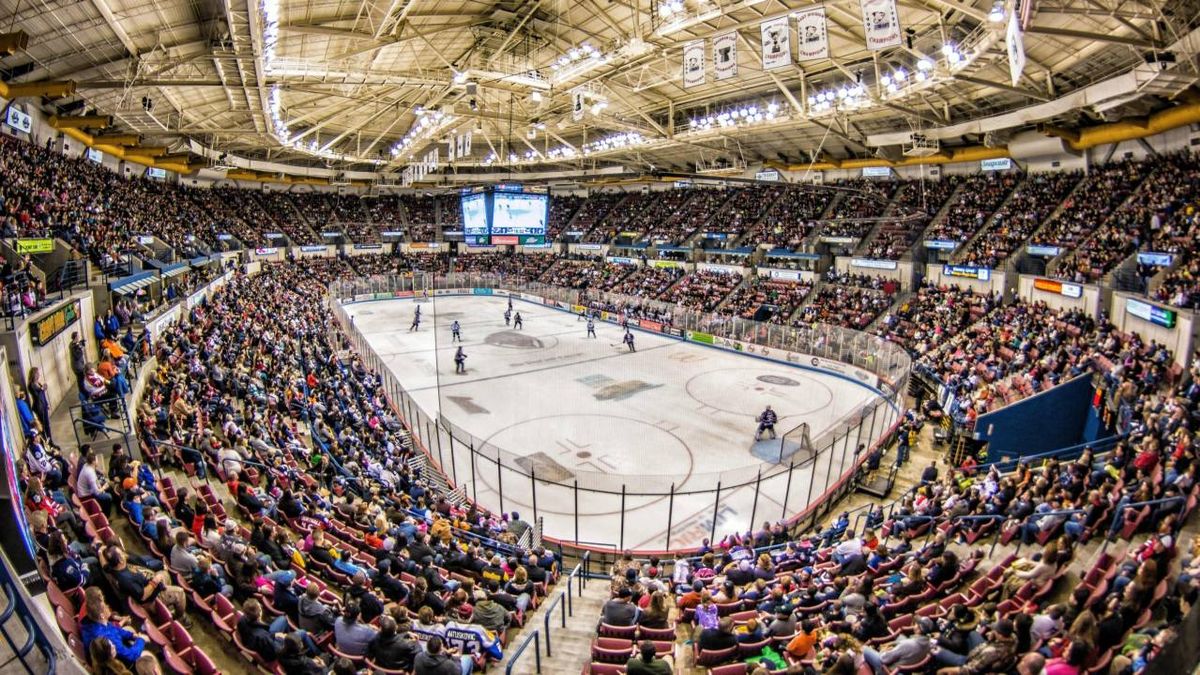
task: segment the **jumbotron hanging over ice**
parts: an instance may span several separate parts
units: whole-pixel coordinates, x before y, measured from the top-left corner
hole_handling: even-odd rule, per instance
[[[462,195],[462,206],[465,242],[469,245],[482,246],[507,245],[541,245],[545,243],[549,206],[549,195],[545,189],[511,184],[500,184],[469,189]]]

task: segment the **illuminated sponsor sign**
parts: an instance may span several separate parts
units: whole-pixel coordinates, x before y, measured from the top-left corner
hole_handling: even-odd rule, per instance
[[[1031,244],[1026,247],[1026,252],[1031,256],[1052,258],[1058,256],[1062,251],[1061,247],[1048,245],[1035,245]]]
[[[980,165],[981,171],[990,171],[1007,170],[1012,168],[1012,160],[1008,158],[981,159]]]
[[[1132,298],[1127,298],[1126,311],[1132,315],[1154,324],[1167,328],[1174,328],[1176,324],[1177,314],[1174,310],[1164,308]]]
[[[890,167],[863,167],[862,172],[862,177],[889,177],[892,171]]]
[[[855,258],[850,261],[850,267],[868,268],[872,269],[895,270],[898,266],[898,262],[891,260],[884,260],[860,258]]]
[[[1034,288],[1042,291],[1054,293],[1071,298],[1078,298],[1082,297],[1082,286],[1077,284],[1063,282],[1056,280],[1041,278],[1037,278],[1034,282]]]
[[[943,268],[943,275],[949,277],[966,278],[986,281],[990,281],[991,270],[986,268],[971,267],[967,266],[945,265]]]
[[[924,240],[924,246],[928,249],[953,251],[958,245],[958,241],[948,240]]]
[[[1173,263],[1174,255],[1170,253],[1158,252],[1139,252],[1137,255],[1137,263],[1159,267],[1169,266]]]
[[[30,238],[28,239],[17,239],[16,246],[16,251],[19,255],[48,253],[53,251],[55,247],[55,243],[53,239],[49,238]]]
[[[31,323],[30,332],[31,343],[35,346],[42,346],[47,344],[58,335],[78,320],[80,312],[80,302],[75,300],[60,307],[49,314]]]

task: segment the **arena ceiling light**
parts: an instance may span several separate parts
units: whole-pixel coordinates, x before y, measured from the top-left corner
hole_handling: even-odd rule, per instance
[[[614,134],[588,143],[583,146],[583,154],[586,155],[618,149],[636,146],[645,144],[647,140],[641,133],[635,132],[625,132]]]
[[[391,148],[391,156],[396,157],[406,150],[411,152],[417,143],[435,135],[457,120],[456,116],[446,113],[442,110],[428,111],[418,106],[414,111],[418,119],[410,128],[406,135],[397,141]]]
[[[274,64],[279,36],[279,20],[280,12],[278,0],[260,0],[260,7],[262,27],[263,63],[268,75],[273,73]]]
[[[790,118],[790,107],[773,101],[764,105],[752,104],[744,104],[712,114],[690,118],[687,131],[699,133],[705,132],[715,129],[735,127],[746,128]]]
[[[708,0],[700,0],[696,2],[698,6],[694,13],[689,14],[686,4],[682,2],[674,4],[669,0],[666,4],[659,6],[659,14],[665,21],[654,30],[655,34],[659,36],[666,36],[674,33],[692,28],[743,8],[758,5],[767,0],[745,0],[721,7],[715,5]],[[665,5],[671,6],[669,11],[663,12]]]

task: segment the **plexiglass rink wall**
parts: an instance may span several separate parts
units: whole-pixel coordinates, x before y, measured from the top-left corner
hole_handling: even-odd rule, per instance
[[[484,509],[502,512],[520,511],[524,519],[542,519],[544,536],[564,544],[606,550],[633,548],[645,552],[695,548],[704,539],[750,530],[767,521],[785,520],[800,527],[814,521],[849,488],[850,480],[866,453],[854,452],[884,441],[900,419],[911,357],[899,346],[863,332],[832,326],[791,327],[694,312],[639,298],[575,291],[538,284],[517,284],[490,276],[456,275],[371,278],[336,281],[330,288],[330,306],[352,345],[367,366],[381,375],[391,402],[434,467],[455,487]],[[440,396],[431,405],[428,391],[413,397],[351,321],[342,304],[400,298],[431,303],[434,316],[439,299],[481,293],[512,297],[576,313],[583,306],[601,310],[606,320],[620,321],[622,309],[638,307],[638,314],[660,320],[631,320],[629,324],[642,330],[822,370],[855,376],[876,386],[867,401],[809,440],[812,448],[778,462],[762,462],[729,471],[707,473],[693,468],[683,481],[676,466],[629,475],[575,469],[567,475],[538,468],[520,448],[496,446],[470,433],[471,422],[455,412],[455,406],[439,406]],[[779,432],[798,443],[803,430],[780,427]],[[454,372],[448,358],[438,358],[438,371]],[[447,326],[435,326],[434,331],[449,334]]]

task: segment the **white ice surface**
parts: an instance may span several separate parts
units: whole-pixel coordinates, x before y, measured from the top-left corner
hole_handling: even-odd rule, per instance
[[[826,431],[843,423],[878,395],[868,388],[830,374],[685,342],[658,334],[635,331],[637,352],[627,352],[619,325],[596,321],[597,339],[586,338],[585,322],[560,310],[514,299],[514,309],[525,319],[522,332],[504,326],[505,298],[482,296],[440,296],[429,302],[394,300],[350,304],[346,308],[358,329],[422,410],[432,418],[438,413],[460,430],[452,444],[448,434],[419,431],[432,455],[456,483],[466,483],[468,494],[487,508],[535,515],[530,468],[537,472],[536,514],[544,518],[546,536],[639,549],[662,549],[668,546],[667,523],[670,515],[670,549],[694,546],[711,533],[715,512],[717,535],[750,528],[752,514],[757,524],[802,511],[849,463],[857,442],[869,442],[870,430],[841,440],[811,463],[795,467],[788,487],[789,463],[761,462],[750,453],[756,415],[768,404],[778,412],[780,434],[807,421],[812,439],[827,447]],[[456,319],[460,324],[468,373],[455,375],[450,325]],[[422,307],[420,330],[409,331],[416,306]],[[877,433],[891,423],[880,414],[873,425]],[[476,459],[462,441],[473,436]]]

